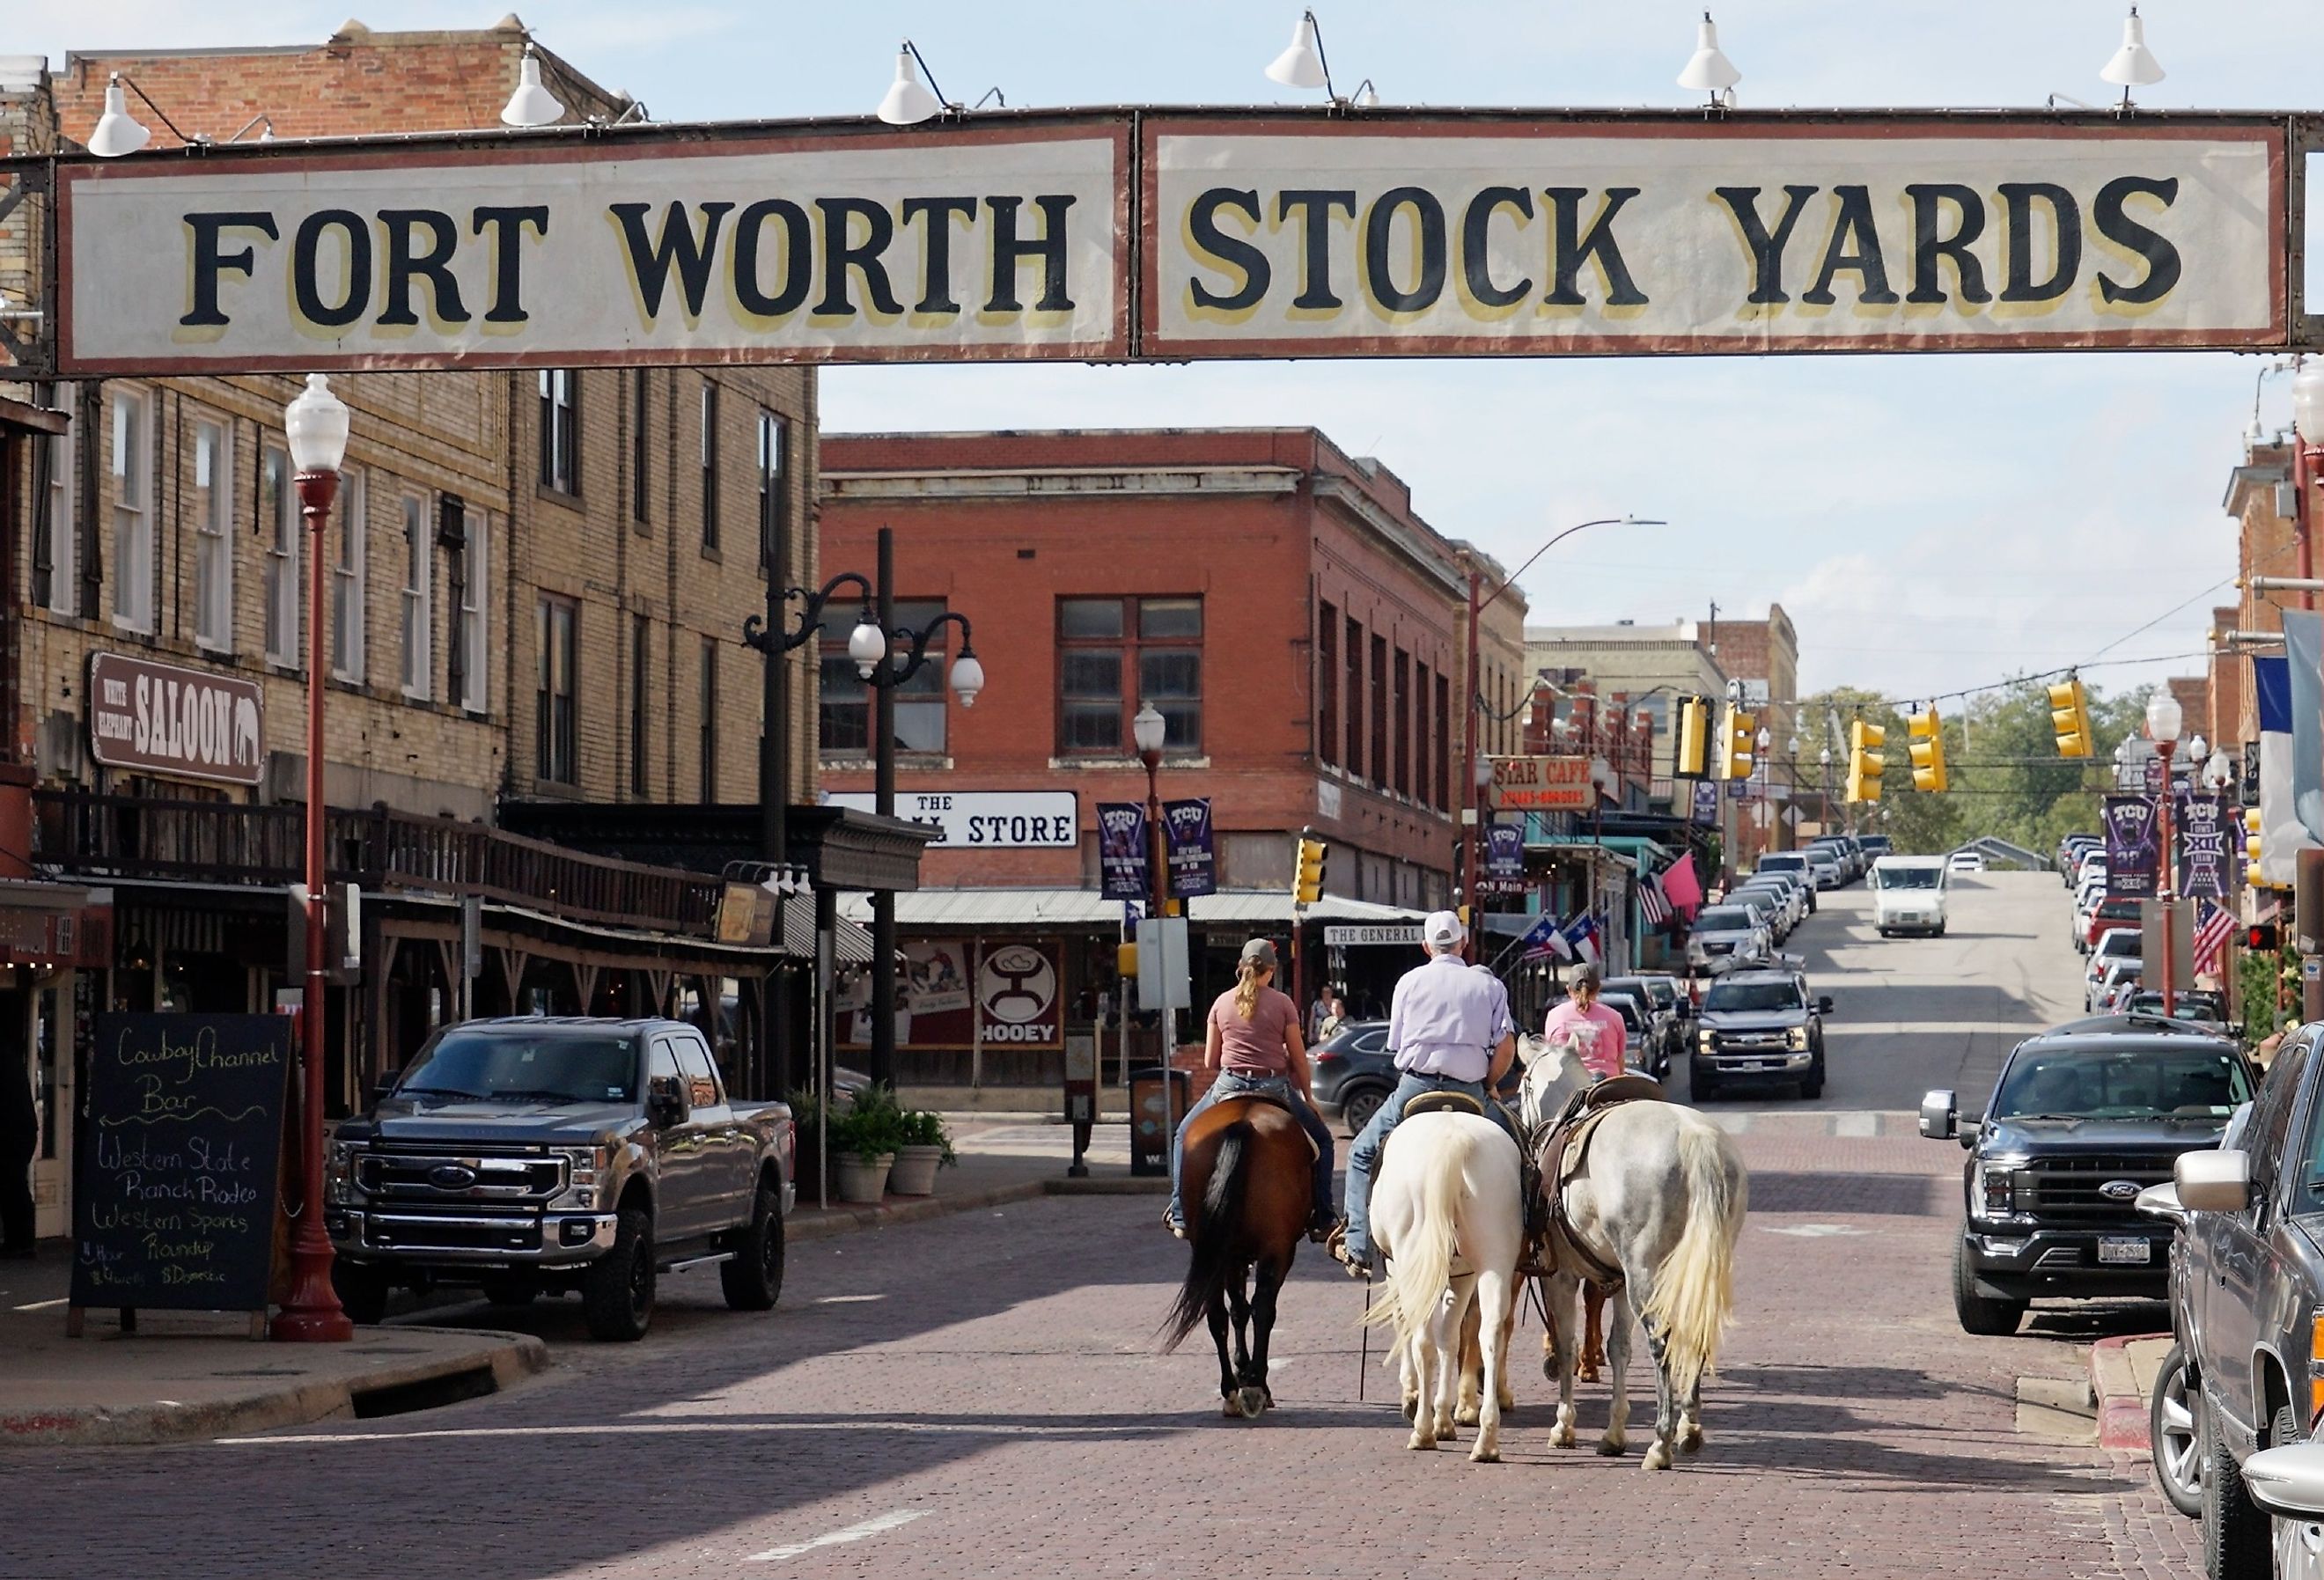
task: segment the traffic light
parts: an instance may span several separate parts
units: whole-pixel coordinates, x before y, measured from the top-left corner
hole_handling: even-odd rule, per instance
[[[2092,733],[2088,710],[2087,693],[2077,677],[2046,687],[2052,711],[2057,752],[2063,758],[2087,758],[2092,754]]]
[[[1697,695],[1679,698],[1674,776],[1698,779],[1707,772],[1710,741],[1710,707],[1707,699]]]
[[[2246,864],[2246,882],[2257,887],[2262,882],[2258,875],[2262,856],[2262,824],[2260,808],[2255,807],[2245,809],[2244,821],[2246,835],[2245,850]]]
[[[1941,720],[1932,701],[1924,711],[1908,715],[1909,752],[1914,786],[1918,790],[1929,793],[1943,793],[1949,786],[1942,744]]]
[[[1325,842],[1313,836],[1311,830],[1303,830],[1297,843],[1296,864],[1293,892],[1296,904],[1304,907],[1316,902],[1322,897],[1328,848]]]
[[[1720,739],[1720,777],[1730,781],[1748,780],[1754,770],[1755,716],[1730,703],[1725,715]]]
[[[2278,947],[2278,929],[2275,923],[2252,924],[2246,929],[2245,946],[2246,950],[2255,952],[2273,951]]]
[[[1880,798],[1885,760],[1879,750],[1885,744],[1885,728],[1858,718],[1850,724],[1850,754],[1845,796],[1849,803],[1877,802]]]

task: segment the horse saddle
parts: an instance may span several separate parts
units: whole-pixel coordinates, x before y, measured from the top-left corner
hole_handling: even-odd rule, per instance
[[[1538,1196],[1545,1209],[1536,1254],[1536,1264],[1545,1270],[1577,1270],[1593,1283],[1609,1290],[1619,1288],[1624,1280],[1620,1268],[1603,1261],[1579,1241],[1568,1219],[1563,1190],[1582,1169],[1592,1138],[1608,1114],[1633,1102],[1666,1100],[1661,1084],[1648,1076],[1626,1075],[1607,1079],[1575,1093],[1549,1127],[1534,1157],[1540,1185]]]
[[[1452,1113],[1484,1117],[1484,1110],[1480,1103],[1469,1094],[1452,1090],[1434,1090],[1418,1094],[1407,1101],[1401,1112],[1401,1120],[1430,1113]]]
[[[1244,1092],[1222,1100],[1216,1106],[1224,1107],[1236,1103],[1261,1104],[1275,1107],[1287,1113],[1296,1122],[1299,1118],[1287,1099],[1268,1092]],[[1298,1132],[1309,1153],[1311,1161],[1320,1155],[1315,1142],[1304,1123],[1297,1123]]]

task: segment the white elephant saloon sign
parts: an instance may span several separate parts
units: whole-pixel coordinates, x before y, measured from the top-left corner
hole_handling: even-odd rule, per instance
[[[102,652],[90,656],[88,701],[90,749],[97,762],[117,769],[256,786],[264,773],[263,688],[254,680]]]

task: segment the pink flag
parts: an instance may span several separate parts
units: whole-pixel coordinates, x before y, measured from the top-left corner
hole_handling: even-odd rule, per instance
[[[1691,850],[1659,875],[1663,893],[1674,908],[1683,910],[1692,910],[1701,906],[1705,898],[1694,867],[1693,856]]]

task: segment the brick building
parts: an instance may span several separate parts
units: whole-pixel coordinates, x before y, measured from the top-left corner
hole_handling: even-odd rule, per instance
[[[345,374],[332,386],[354,414],[346,469],[330,530],[327,729],[333,866],[387,900],[364,907],[364,971],[332,994],[333,1103],[346,1104],[465,1001],[455,962],[462,892],[486,901],[476,1009],[687,1010],[718,1026],[738,1087],[775,1091],[786,1074],[757,1009],[780,947],[718,943],[716,876],[639,867],[509,835],[495,825],[521,804],[757,802],[761,661],[738,641],[744,618],[765,608],[764,534],[783,528],[786,584],[813,580],[814,372],[804,368]],[[263,1009],[289,981],[282,885],[296,879],[305,767],[305,535],[281,422],[295,379],[222,375],[0,387],[34,410],[62,413],[66,431],[26,439],[0,512],[12,580],[0,757],[35,781],[32,857],[42,872],[106,885],[115,954],[70,984],[0,998],[0,1053],[23,1027],[35,1047],[67,1047],[77,1008]],[[529,39],[513,19],[481,32],[374,33],[354,22],[318,46],[71,55],[53,76],[37,57],[0,61],[0,150],[52,152],[89,133],[114,71],[135,81],[155,150],[191,138],[301,137],[496,127]],[[92,663],[134,660],[145,681],[251,704],[226,765],[105,762],[93,737]],[[0,222],[0,291],[13,302],[41,300],[43,206],[27,202]],[[814,799],[813,665],[795,654],[789,799]],[[573,119],[621,115],[630,104],[543,51],[544,79]],[[49,1071],[42,1090],[54,1102],[69,1071]]]
[[[1130,725],[1142,702],[1153,701],[1167,722],[1162,795],[1211,799],[1221,894],[1192,901],[1189,914],[1216,956],[1196,973],[1215,992],[1235,949],[1251,933],[1287,934],[1294,834],[1311,825],[1331,844],[1325,892],[1346,916],[1409,914],[1447,904],[1455,875],[1467,561],[1416,512],[1407,485],[1378,461],[1349,456],[1313,429],[825,435],[821,467],[825,566],[869,569],[880,526],[893,528],[899,611],[916,625],[942,609],[967,616],[986,675],[985,701],[970,710],[947,699],[937,670],[898,704],[899,813],[913,815],[918,793],[1001,795],[1025,808],[1065,806],[1072,835],[1019,844],[934,845],[923,867],[924,893],[899,901],[899,930],[1029,934],[1056,939],[1068,1027],[1091,1021],[1111,983],[1111,947],[1122,907],[1098,899],[1097,804],[1146,799]],[[843,648],[852,617],[827,621],[821,716],[824,783],[843,799],[872,790],[864,701]],[[1513,590],[1482,627],[1480,682],[1488,697],[1520,699],[1522,599]],[[1516,710],[1506,707],[1487,744],[1515,747]],[[960,1063],[921,1058],[920,1076],[956,1076]],[[1026,1080],[1046,1067],[1038,1057],[1019,1064]]]

